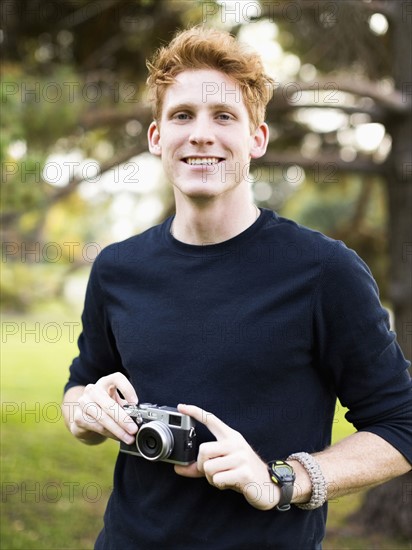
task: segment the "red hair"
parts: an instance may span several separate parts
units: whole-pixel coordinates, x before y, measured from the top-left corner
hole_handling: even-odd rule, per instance
[[[252,130],[257,128],[264,121],[266,107],[273,94],[273,86],[274,82],[265,72],[260,56],[246,45],[237,41],[235,37],[224,31],[199,27],[194,27],[190,29],[178,32],[168,46],[158,48],[151,61],[146,62],[149,72],[147,83],[151,95],[154,119],[158,121],[161,116],[163,98],[168,85],[172,84],[176,76],[185,70],[202,69],[214,69],[226,74],[239,86],[248,111]]]

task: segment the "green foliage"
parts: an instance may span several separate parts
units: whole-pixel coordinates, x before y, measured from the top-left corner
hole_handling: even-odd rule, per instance
[[[95,537],[102,524],[102,517],[111,486],[113,465],[118,446],[113,442],[97,447],[86,447],[75,441],[66,430],[61,419],[60,404],[68,366],[75,352],[75,338],[80,326],[78,320],[72,322],[72,334],[68,324],[70,319],[60,317],[36,315],[35,318],[9,318],[3,322],[3,330],[11,331],[17,327],[17,334],[8,337],[3,331],[3,341],[7,339],[7,347],[3,355],[2,436],[2,462],[3,512],[1,547],[9,549],[16,548],[34,549],[45,548],[91,548]],[[56,326],[60,327],[61,337],[57,338]]]
[[[2,111],[5,131],[2,137],[6,146],[16,140],[26,140],[32,151],[46,152],[52,144],[63,135],[69,134],[76,130],[81,112],[85,109],[85,105],[79,92],[83,85],[81,77],[70,66],[56,67],[51,75],[29,74],[22,73],[23,67],[14,65],[4,68],[1,90]]]
[[[15,160],[8,157],[3,163],[3,186],[2,190],[3,202],[3,207],[5,212],[20,210],[26,211],[34,208],[41,209],[45,204],[46,198],[45,189],[45,185],[41,178],[42,167],[44,160],[41,155],[27,154],[23,160]]]
[[[361,178],[353,173],[345,176],[341,175],[336,181],[325,183],[320,183],[309,178],[290,196],[281,209],[282,215],[291,218],[301,224],[322,232],[333,238],[344,241],[347,246],[355,250],[369,266],[379,286],[382,300],[389,300],[389,292],[387,279],[388,267],[387,221],[388,215],[385,189],[384,184],[380,178]]]
[[[10,64],[4,68],[1,88],[2,118],[4,129],[1,135],[2,191],[2,211],[5,216],[12,215],[12,222],[5,225],[2,250],[3,273],[1,284],[3,306],[9,310],[23,311],[63,297],[63,285],[65,274],[85,265],[90,267],[91,259],[82,252],[86,242],[96,240],[96,235],[101,228],[100,238],[104,238],[104,218],[101,213],[107,208],[103,199],[91,209],[78,193],[71,193],[57,202],[53,198],[60,189],[44,180],[43,173],[48,157],[52,153],[64,155],[75,149],[84,151],[85,156],[101,142],[103,130],[87,132],[85,139],[80,127],[82,113],[90,106],[82,94],[84,82],[70,65],[55,66],[48,74],[24,73],[22,65]],[[89,220],[87,224],[82,223],[87,214]],[[72,167],[71,176],[75,173]]]
[[[28,75],[22,72],[24,67],[17,65],[5,66],[1,88],[2,111],[4,130],[1,134],[2,166],[2,203],[4,212],[36,210],[42,212],[46,210],[51,192],[50,186],[43,178],[43,170],[46,159],[58,139],[76,131],[81,110],[85,107],[75,94],[68,95],[68,84],[73,83],[79,84],[79,77],[68,66],[57,68],[50,77],[41,75]]]

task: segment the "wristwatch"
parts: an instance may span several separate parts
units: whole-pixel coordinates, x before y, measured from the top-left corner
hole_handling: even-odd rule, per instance
[[[291,508],[290,504],[293,494],[293,490],[295,478],[295,473],[292,467],[283,460],[275,460],[269,462],[267,465],[271,480],[274,483],[280,488],[281,494],[280,502],[276,506],[277,511],[287,511]]]

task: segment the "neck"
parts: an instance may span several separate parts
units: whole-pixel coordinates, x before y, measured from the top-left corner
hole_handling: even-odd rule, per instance
[[[231,239],[245,230],[255,222],[260,215],[260,211],[250,199],[238,205],[230,207],[226,204],[194,204],[190,202],[183,203],[176,200],[176,215],[171,226],[171,233],[179,241],[189,244],[197,245],[216,244]]]

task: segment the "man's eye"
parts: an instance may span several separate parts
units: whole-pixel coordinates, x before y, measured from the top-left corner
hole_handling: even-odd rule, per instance
[[[178,120],[187,120],[189,117],[190,116],[186,113],[176,113],[178,114],[174,115],[174,118]]]
[[[231,119],[231,115],[230,115],[226,113],[222,113],[218,115],[218,118],[222,120],[229,120]]]

